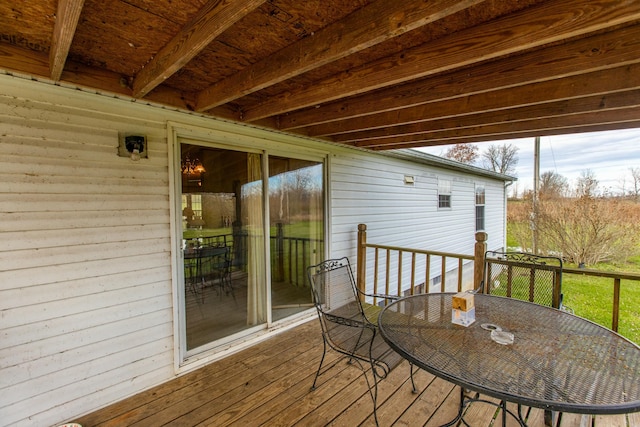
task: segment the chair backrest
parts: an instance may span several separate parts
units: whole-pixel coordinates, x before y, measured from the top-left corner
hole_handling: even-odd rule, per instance
[[[339,259],[331,259],[316,265],[308,267],[307,271],[311,286],[313,298],[318,314],[325,343],[338,352],[372,364],[375,368],[377,377],[384,378],[396,366],[403,360],[401,355],[391,349],[377,331],[377,325],[371,320],[367,318],[357,290],[353,274],[348,258],[344,257]],[[330,288],[339,287],[350,294],[347,302],[337,307],[330,307],[326,306],[327,298],[327,293]]]
[[[337,259],[330,259],[307,268],[308,277],[310,281],[314,305],[320,313],[326,313],[331,312],[336,314],[336,309],[340,316],[351,318],[358,318],[359,321],[361,316],[365,316],[355,288],[355,282],[349,261],[347,257]],[[327,306],[328,301],[327,294],[330,288],[347,290],[353,295],[353,299],[350,298],[343,306],[329,310]]]
[[[561,289],[562,275],[562,259],[557,257],[543,256],[520,252],[510,252],[488,251],[485,254],[484,277],[483,285],[481,292],[489,294],[499,295],[528,301],[556,308],[562,308],[562,293]]]
[[[229,273],[231,261],[230,258],[230,247],[226,246],[206,246],[199,249],[199,257],[201,276],[205,279],[219,278],[224,275]]]

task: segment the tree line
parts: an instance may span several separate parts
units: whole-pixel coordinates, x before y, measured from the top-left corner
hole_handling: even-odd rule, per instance
[[[592,265],[601,262],[622,262],[635,255],[640,254],[640,179],[640,168],[630,168],[631,182],[629,186],[623,181],[622,192],[614,194],[607,190],[602,191],[594,172],[588,169],[583,171],[572,187],[566,178],[552,170],[540,174],[538,191],[525,191],[521,199],[511,199],[508,204],[508,230],[511,240],[515,240],[523,251],[544,254],[561,255],[566,261],[580,265]],[[508,175],[515,175],[519,148],[511,144],[491,145],[480,153],[477,144],[460,144],[451,147],[444,156],[450,159],[469,164],[479,163],[486,169]]]
[[[569,185],[568,180],[555,172],[541,173],[540,186],[537,196],[532,192],[526,194],[523,199],[508,201],[508,220],[511,237],[516,240],[521,247],[533,252],[548,254],[561,254],[566,261],[579,265],[589,266],[602,262],[626,262],[629,257],[640,254],[640,204],[635,197],[625,197],[608,195],[600,190],[598,180],[592,171],[584,170],[573,186]]]

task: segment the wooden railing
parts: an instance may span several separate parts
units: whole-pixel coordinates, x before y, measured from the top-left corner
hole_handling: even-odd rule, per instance
[[[366,239],[366,224],[359,224],[358,231],[357,279],[359,288],[364,291],[366,287],[367,267],[368,260],[367,255],[368,250],[373,250],[373,292],[400,296],[431,291],[431,277],[438,276],[440,283],[439,291],[444,292],[447,287],[447,280],[450,275],[457,275],[454,282],[458,291],[477,288],[480,284],[482,275],[482,261],[478,264],[474,255],[470,255],[417,249],[369,243]],[[486,233],[478,233],[476,246],[485,246]],[[467,271],[473,269],[473,276],[465,280],[464,276],[465,266]],[[484,255],[484,250],[480,249],[481,259]]]
[[[276,227],[276,234],[270,236],[271,266],[273,280],[290,283],[296,286],[304,286],[306,279],[306,267],[320,261],[316,258],[324,252],[323,247],[324,241],[320,239],[305,238],[285,236],[282,224],[278,223]],[[232,266],[237,270],[245,270],[246,265],[248,245],[246,232],[237,231],[232,233],[198,236],[185,239],[184,248],[197,248],[205,246],[227,246],[232,248]]]
[[[320,261],[315,258],[324,252],[323,248],[324,242],[322,239],[318,239],[294,237],[284,235],[284,229],[282,223],[277,223],[276,231],[275,235],[270,236],[271,248],[271,258],[272,278],[277,281],[290,283],[296,286],[303,286],[306,282],[306,271],[307,267]]]
[[[358,224],[357,272],[357,283],[360,290],[366,291],[367,268],[373,268],[373,292],[402,296],[430,291],[432,277],[441,276],[441,285],[439,291],[445,291],[447,275],[456,275],[457,291],[479,288],[483,282],[484,266],[484,256],[487,249],[487,234],[481,231],[475,234],[476,241],[473,255],[441,252],[377,244],[367,242],[366,224]],[[563,268],[563,275],[575,274],[611,278],[613,283],[612,320],[611,329],[617,332],[619,327],[620,293],[621,280],[640,281],[640,274],[601,271],[578,268]],[[463,280],[465,261],[473,263],[473,279]],[[367,255],[372,252],[373,260],[368,259]],[[409,266],[409,272],[404,270],[405,265]]]
[[[619,272],[612,272],[595,270],[580,268],[565,268],[563,270],[563,276],[571,274],[585,276],[601,277],[611,279],[613,283],[612,320],[611,329],[617,332],[619,325],[620,297],[621,280],[628,280],[637,281],[640,286],[640,274]]]

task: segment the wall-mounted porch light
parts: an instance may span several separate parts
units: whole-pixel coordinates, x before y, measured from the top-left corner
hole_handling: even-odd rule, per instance
[[[146,140],[146,136],[142,135],[120,135],[120,141],[118,155],[122,157],[130,157],[134,161],[138,161],[142,158],[148,158]]]

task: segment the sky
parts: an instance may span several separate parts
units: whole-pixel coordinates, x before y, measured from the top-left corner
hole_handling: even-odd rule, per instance
[[[552,136],[544,136],[540,138],[540,173],[553,171],[567,178],[572,187],[583,171],[591,170],[598,181],[599,190],[619,194],[624,190],[631,190],[632,182],[630,168],[640,168],[640,129],[623,130]],[[525,138],[521,139],[505,140],[478,143],[480,154],[490,145],[514,144],[518,149],[518,162],[515,175],[519,180],[511,186],[511,194],[515,189],[520,195],[524,190],[533,190],[534,158],[534,138]],[[451,146],[443,146],[422,148],[419,150],[432,154],[443,156]],[[481,166],[477,161],[476,166]]]

